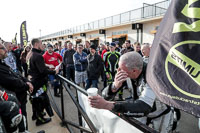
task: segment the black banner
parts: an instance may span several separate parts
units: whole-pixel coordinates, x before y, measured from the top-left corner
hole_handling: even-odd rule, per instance
[[[158,31],[156,35],[151,49],[150,58],[147,71],[147,81],[154,91],[159,99],[163,102],[171,106],[178,108],[196,116],[200,117],[200,0],[172,0],[171,4],[160,25]]]
[[[14,39],[12,41],[13,44],[17,44],[17,34],[16,32]]]
[[[21,24],[20,31],[20,42],[22,46],[27,46],[28,40],[28,36],[26,28],[26,21],[25,21]]]

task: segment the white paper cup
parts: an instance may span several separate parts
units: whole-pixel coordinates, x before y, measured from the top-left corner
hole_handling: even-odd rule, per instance
[[[98,92],[98,89],[96,88],[89,88],[87,91],[88,96],[97,96]]]

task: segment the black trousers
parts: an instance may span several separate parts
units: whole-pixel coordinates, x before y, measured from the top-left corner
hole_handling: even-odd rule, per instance
[[[66,78],[69,80],[73,81],[74,83],[75,79],[75,70],[74,66],[67,66],[66,69]],[[67,86],[70,87],[70,85]]]

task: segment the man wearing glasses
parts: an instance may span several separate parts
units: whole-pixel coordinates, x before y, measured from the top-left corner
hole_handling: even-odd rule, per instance
[[[7,51],[7,56],[4,60],[7,65],[10,66],[11,69],[12,67],[13,71],[18,72],[16,60],[16,58],[13,53],[12,51],[13,47],[11,42],[4,42],[4,46],[6,47]]]
[[[8,51],[5,46],[0,43],[0,77],[4,77],[0,79],[0,86],[1,86],[5,89],[15,93],[17,98],[19,101],[21,105],[22,114],[25,116],[23,121],[26,121],[25,117],[27,116],[26,113],[27,94],[27,92],[28,90],[31,94],[33,90],[33,85],[26,79],[20,74],[16,73],[6,64],[4,60],[7,56],[7,53]],[[26,132],[27,128],[23,122],[19,127],[19,132]],[[8,42],[3,42],[6,43]],[[27,122],[26,123],[27,125]]]

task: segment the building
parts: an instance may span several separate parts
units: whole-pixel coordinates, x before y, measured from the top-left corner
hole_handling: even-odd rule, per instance
[[[101,43],[107,42],[118,41],[120,45],[121,44],[122,44],[127,40],[131,40],[132,43],[137,42],[135,41],[142,43],[151,43],[153,42],[154,34],[153,35],[154,29],[158,27],[170,3],[170,0],[166,0],[161,2],[153,4],[149,4],[143,3],[143,7],[129,11],[116,15],[95,21],[68,29],[47,35],[41,37],[42,42],[49,42],[54,44],[58,42],[60,43],[64,43],[66,41],[70,41],[74,43],[74,44],[83,43],[87,40],[91,42],[94,42],[97,46]]]

